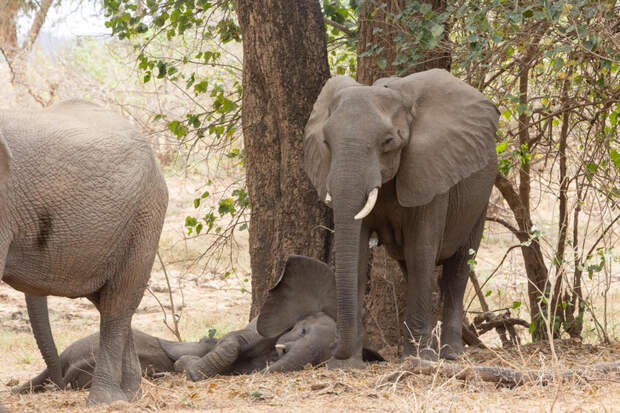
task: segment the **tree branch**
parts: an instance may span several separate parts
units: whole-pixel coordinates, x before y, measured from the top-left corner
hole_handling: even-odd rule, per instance
[[[345,26],[330,19],[326,17],[324,17],[324,23],[328,25],[333,27],[342,32],[348,37],[353,38],[351,37],[355,37],[355,34],[349,29]]]

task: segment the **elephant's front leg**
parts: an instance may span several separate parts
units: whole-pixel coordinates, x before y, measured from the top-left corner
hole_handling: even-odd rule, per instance
[[[434,273],[444,230],[445,216],[447,205],[447,198],[439,196],[428,205],[413,209],[404,229],[404,251],[407,274],[407,306],[405,320],[402,330],[404,338],[404,349],[403,356],[416,355],[426,359],[437,359],[437,341],[433,336],[432,298]]]
[[[426,258],[430,254],[435,255],[427,250],[416,250],[412,257],[407,259],[408,280],[407,285],[407,306],[405,320],[402,330],[404,338],[404,345],[403,358],[414,354],[426,359],[437,359],[436,342],[432,336],[433,323],[432,310],[432,279],[435,266],[432,261]]]

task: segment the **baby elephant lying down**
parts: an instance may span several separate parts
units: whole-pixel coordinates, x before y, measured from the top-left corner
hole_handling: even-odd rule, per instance
[[[196,381],[217,375],[249,373],[262,370],[271,371],[288,371],[299,370],[308,364],[317,365],[331,358],[335,349],[336,335],[335,310],[335,283],[333,273],[326,264],[311,258],[293,255],[289,257],[280,280],[269,293],[260,315],[251,321],[244,329],[232,332],[218,340],[206,337],[197,342],[174,342],[162,339],[134,330],[134,339],[143,373],[151,377],[157,373],[177,371],[186,373],[190,379]],[[72,343],[60,356],[60,362],[64,384],[70,384],[73,389],[88,387],[91,383],[99,341],[99,334],[94,334]],[[38,376],[21,386],[14,389],[14,392],[43,391],[49,378],[47,369]],[[266,339],[258,333],[257,326],[267,326],[271,323],[286,324],[290,326],[282,335]],[[364,350],[364,361],[383,361],[380,355],[370,350]]]

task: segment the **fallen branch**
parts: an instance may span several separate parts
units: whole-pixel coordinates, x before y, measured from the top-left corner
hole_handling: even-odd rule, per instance
[[[516,318],[504,318],[506,319],[501,319],[485,322],[479,325],[476,325],[479,336],[495,328],[501,327],[508,328],[509,326],[520,325],[524,327],[529,328],[529,323],[524,320]]]
[[[504,348],[520,343],[520,340],[514,325],[518,325],[529,328],[529,324],[527,321],[517,318],[511,318],[510,309],[506,309],[503,313],[492,312],[490,311],[481,313],[474,318],[473,323],[476,332],[479,336],[493,329],[496,330]]]
[[[515,369],[490,366],[470,365],[446,362],[435,362],[414,358],[404,362],[401,370],[386,377],[382,382],[394,382],[405,376],[413,374],[436,375],[463,380],[480,380],[508,387],[514,387],[526,384],[541,385],[543,386],[555,381],[566,382],[577,380],[589,381],[596,379],[590,375],[603,374],[620,371],[620,362],[600,363],[588,368],[563,370],[556,375],[548,372],[531,370],[520,371]]]

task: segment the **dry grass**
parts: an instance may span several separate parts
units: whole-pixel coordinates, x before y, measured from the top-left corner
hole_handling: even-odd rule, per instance
[[[516,412],[549,411],[551,407],[560,412],[616,411],[620,385],[612,378],[583,383],[553,384],[545,387],[525,386],[514,389],[498,388],[492,384],[475,381],[466,382],[430,376],[409,375],[393,383],[384,381],[387,376],[399,370],[399,364],[374,365],[362,371],[336,371],[319,368],[284,374],[257,374],[229,377],[219,377],[197,383],[188,382],[181,376],[173,375],[154,381],[142,380],[143,398],[135,403],[118,403],[114,405],[85,408],[86,392],[56,392],[44,394],[7,397],[6,404],[13,411],[64,411],[68,412],[149,411],[173,412],[183,411],[259,412],[268,411],[375,411],[382,412],[401,411],[448,412],[455,411]],[[498,365],[510,365],[525,368],[546,369],[550,367],[548,350],[542,345],[528,345],[519,349],[471,352],[467,357],[470,361]],[[614,360],[620,350],[620,346],[600,347],[569,342],[563,342],[558,344],[562,366],[583,366],[607,360]]]

